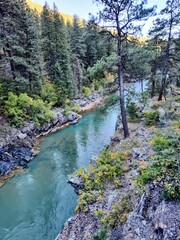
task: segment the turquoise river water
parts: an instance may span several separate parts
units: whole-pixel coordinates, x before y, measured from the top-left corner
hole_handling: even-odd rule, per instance
[[[7,182],[0,190],[0,240],[54,240],[68,218],[73,214],[76,204],[77,197],[73,189],[67,182],[67,176],[79,168],[88,164],[92,156],[99,154],[103,147],[108,144],[115,128],[115,124],[119,110],[118,106],[113,106],[106,113],[102,113],[97,110],[84,114],[83,117],[77,125],[71,126],[42,138],[40,146],[40,152],[30,164],[29,169],[24,172],[19,174]]]

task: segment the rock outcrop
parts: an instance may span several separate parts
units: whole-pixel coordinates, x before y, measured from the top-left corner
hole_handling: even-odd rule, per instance
[[[28,122],[24,125],[18,129],[12,126],[8,123],[6,119],[0,116],[0,176],[8,175],[15,169],[18,167],[26,168],[28,166],[28,162],[36,155],[34,148],[37,143],[37,138],[38,138],[49,133],[54,132],[67,126],[77,124],[82,117],[82,116],[75,112],[70,111],[67,116],[64,113],[64,109],[60,108],[54,108],[53,111],[54,115],[52,120],[49,122],[38,127],[35,122],[31,121]],[[94,92],[88,97],[73,100],[74,103],[79,104],[83,112],[85,108],[90,109],[94,107],[99,103],[99,99],[103,96],[97,92]]]
[[[20,166],[21,167],[26,168],[29,161],[35,156],[35,152],[33,148],[36,144],[36,138],[44,135],[61,128],[66,124],[71,125],[69,124],[74,124],[74,121],[78,121],[82,116],[74,112],[71,112],[66,116],[63,115],[64,110],[59,108],[53,110],[54,112],[54,116],[51,122],[48,123],[41,126],[36,126],[35,122],[27,122],[23,128],[18,129],[10,127],[5,121],[3,127],[2,125],[3,130],[0,137],[1,141],[0,148],[0,176],[6,175],[12,172],[12,170]]]

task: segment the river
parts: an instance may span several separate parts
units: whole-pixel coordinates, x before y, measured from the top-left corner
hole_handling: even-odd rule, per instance
[[[77,197],[72,187],[67,182],[67,176],[79,168],[88,164],[92,156],[99,154],[103,147],[108,144],[115,128],[115,124],[119,110],[118,106],[113,106],[106,113],[102,113],[97,110],[84,114],[83,117],[77,125],[71,126],[62,130],[42,138],[40,146],[40,152],[30,164],[28,169],[24,172],[19,174],[7,182],[0,190],[0,240],[53,240],[62,228],[67,219],[73,214],[76,204]]]
[[[77,125],[71,126],[42,138],[40,146],[40,152],[30,164],[28,169],[8,181],[0,190],[0,240],[54,240],[66,221],[73,213],[76,206],[77,198],[72,187],[67,183],[68,175],[80,168],[88,165],[92,156],[98,155],[105,145],[108,145],[115,129],[115,125],[119,111],[119,104],[109,108],[106,113],[95,110],[84,114],[83,117]],[[140,92],[140,83],[134,83],[136,92]]]

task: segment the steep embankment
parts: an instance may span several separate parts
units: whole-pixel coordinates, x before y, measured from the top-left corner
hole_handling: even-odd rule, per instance
[[[82,169],[69,179],[70,183],[74,186],[79,195],[77,210],[75,214],[65,225],[64,229],[56,240],[65,240],[70,239],[79,240],[104,239],[145,240],[154,239],[152,240],[162,239],[175,240],[180,236],[179,227],[179,185],[179,172],[178,172],[180,149],[179,150],[180,134],[180,127],[179,123],[180,109],[180,100],[179,95],[169,97],[167,101],[162,102],[150,101],[148,107],[144,108],[139,105],[138,107],[142,117],[140,123],[129,123],[130,133],[130,138],[125,140],[122,137],[122,133],[116,131],[108,150],[102,152],[96,161],[92,161],[92,164],[86,169]]]
[[[35,146],[37,145],[38,141],[37,139],[41,136],[51,133],[73,124],[76,124],[82,116],[77,113],[71,111],[65,114],[65,109],[57,108],[53,110],[53,119],[49,122],[41,126],[37,126],[33,121],[28,122],[24,125],[18,129],[10,125],[4,117],[0,116],[0,185],[4,183],[4,181],[15,174],[14,170],[19,168],[26,168],[28,163],[36,154],[36,150]],[[79,99],[73,101],[80,106],[80,112],[88,111],[95,107],[101,102],[102,98],[101,94],[94,92],[90,96]]]

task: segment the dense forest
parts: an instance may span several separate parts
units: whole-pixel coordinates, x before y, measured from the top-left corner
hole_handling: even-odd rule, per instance
[[[151,97],[158,93],[160,101],[165,94],[166,87],[170,82],[179,85],[179,67],[178,63],[179,57],[178,53],[179,47],[178,23],[178,1],[167,1],[167,5],[165,9],[161,11],[161,18],[157,18],[152,29],[149,32],[149,38],[145,41],[140,41],[140,39],[131,37],[133,33],[139,31],[139,26],[134,27],[132,32],[132,22],[136,20],[145,19],[154,14],[154,8],[143,11],[138,10],[145,5],[145,0],[139,5],[128,8],[131,14],[133,10],[139,13],[131,19],[130,18],[120,30],[114,33],[112,29],[103,28],[97,25],[93,18],[88,22],[83,21],[76,16],[73,19],[73,23],[67,22],[65,23],[55,4],[52,10],[46,2],[41,13],[41,14],[30,8],[25,0],[6,1],[0,0],[0,74],[0,108],[2,113],[11,120],[13,124],[18,125],[27,119],[33,119],[39,124],[47,122],[51,119],[52,115],[51,108],[57,106],[66,107],[69,103],[71,99],[89,95],[94,90],[100,91],[109,84],[116,83],[118,76],[120,65],[123,73],[123,81],[127,81],[149,79],[149,85]],[[111,12],[112,8],[116,9],[116,3],[112,6],[107,0],[107,7],[104,16]],[[116,16],[112,16],[107,19],[102,19],[108,22],[112,20]],[[117,42],[121,48],[117,55]],[[79,106],[72,106],[76,110]]]

